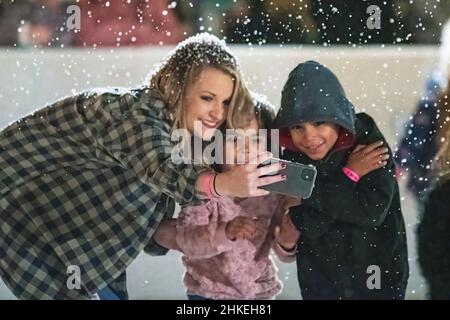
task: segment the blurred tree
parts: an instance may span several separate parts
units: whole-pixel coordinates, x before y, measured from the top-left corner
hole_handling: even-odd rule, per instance
[[[359,44],[382,43],[388,43],[405,42],[407,34],[404,23],[404,13],[397,9],[394,1],[378,0],[359,0],[347,1],[325,0],[317,0],[312,2],[312,15],[315,21],[319,35],[319,43],[336,44]],[[369,7],[374,5],[381,9],[380,18],[380,28],[369,29],[368,24],[368,20],[372,14],[367,12]]]
[[[30,15],[31,8],[32,6],[30,2],[22,1],[24,2],[12,2],[9,0],[0,0],[0,46],[19,46],[19,33],[23,30],[18,28],[22,27],[21,21],[25,21],[26,17]]]
[[[442,28],[444,24],[450,17],[450,1],[442,0],[439,1],[435,0],[416,0],[412,1],[408,0],[396,0],[397,5],[404,11],[406,29],[412,34],[411,38],[411,42],[415,43],[432,44],[439,43]]]
[[[317,38],[317,34],[311,14],[310,10],[311,6],[309,0],[295,1],[284,1],[278,0],[266,1],[261,0],[257,1],[239,1],[234,8],[227,13],[227,17],[224,24],[224,34],[230,43],[303,43],[310,43]]]

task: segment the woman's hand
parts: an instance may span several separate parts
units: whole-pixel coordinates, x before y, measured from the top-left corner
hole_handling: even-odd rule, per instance
[[[274,236],[275,240],[281,247],[287,251],[291,251],[296,245],[300,236],[300,232],[292,222],[289,214],[284,214],[282,220],[281,225],[275,227]]]
[[[234,241],[238,239],[243,240],[250,240],[254,238],[256,234],[256,230],[257,228],[255,220],[253,218],[244,216],[238,216],[232,220],[227,223],[225,230],[226,235],[229,240]]]
[[[261,167],[258,168],[258,165],[271,159],[273,155],[269,152],[265,152],[255,157],[249,158],[249,164],[237,165],[229,171],[217,175],[215,182],[216,192],[222,196],[250,197],[263,196],[269,194],[269,191],[258,188],[260,187],[287,179],[284,175],[280,174],[264,177],[263,176],[275,173],[285,168],[285,165],[281,163],[277,163]]]
[[[382,147],[384,141],[378,141],[367,146],[365,145],[358,145],[353,151],[348,159],[346,167],[350,169],[356,173],[361,177],[372,171],[380,168],[386,165],[389,158],[388,149],[387,147]]]

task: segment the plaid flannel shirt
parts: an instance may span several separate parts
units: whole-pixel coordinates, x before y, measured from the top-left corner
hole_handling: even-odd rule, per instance
[[[126,292],[125,270],[141,251],[152,252],[152,235],[163,218],[173,215],[174,200],[182,204],[197,203],[200,198],[195,192],[195,181],[202,168],[187,164],[175,165],[171,160],[171,152],[174,145],[170,135],[171,122],[163,102],[147,87],[124,92],[117,89],[101,92],[88,92],[56,102],[10,125],[0,132],[0,275],[14,295],[23,299],[88,299],[116,278],[115,288]],[[79,267],[81,287],[77,290],[75,275],[70,266]]]

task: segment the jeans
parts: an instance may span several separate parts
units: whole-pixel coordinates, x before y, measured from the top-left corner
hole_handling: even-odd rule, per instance
[[[208,298],[207,298],[197,295],[188,295],[190,294],[187,295],[189,300],[213,300]]]
[[[106,286],[106,287],[99,291],[98,294],[100,300],[127,300],[126,297],[121,297],[121,295],[115,291],[115,290],[108,286]]]

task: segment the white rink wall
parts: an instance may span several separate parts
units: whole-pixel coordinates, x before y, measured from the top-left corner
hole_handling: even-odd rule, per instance
[[[393,149],[403,132],[402,125],[414,110],[417,102],[424,90],[425,77],[437,66],[438,46],[368,46],[360,48],[342,47],[331,48],[310,46],[303,47],[283,46],[266,46],[262,47],[232,46],[231,50],[237,55],[250,89],[263,94],[278,108],[281,90],[290,70],[299,63],[311,59],[323,63],[336,73],[347,93],[348,97],[355,105],[358,111],[364,111],[372,115]],[[128,48],[98,49],[65,49],[27,50],[0,48],[0,128],[37,109],[62,97],[93,87],[118,86],[132,87],[143,84],[148,73],[172,48],[168,47],[147,47],[135,49]],[[181,280],[183,272],[179,254],[172,252],[164,257],[152,257],[141,254],[128,270],[129,291],[131,299],[185,299],[184,289]],[[416,265],[415,240],[414,236],[417,212],[412,196],[405,191],[401,182],[402,206],[407,226],[409,246],[411,275],[407,293],[407,299],[424,299],[426,286]],[[297,282],[295,264],[285,265],[278,263],[280,270],[279,274],[286,287],[278,299],[300,299],[300,295]],[[14,297],[0,280],[0,299],[14,299]]]

